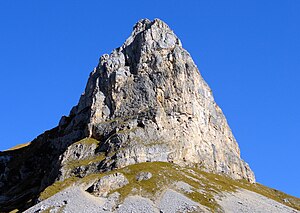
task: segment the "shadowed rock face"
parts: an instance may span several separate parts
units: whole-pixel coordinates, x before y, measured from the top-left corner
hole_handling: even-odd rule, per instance
[[[17,203],[21,205],[35,199],[42,190],[56,180],[62,180],[73,175],[65,167],[70,159],[75,160],[86,158],[92,158],[99,153],[105,153],[105,158],[88,168],[79,168],[81,176],[97,171],[108,170],[142,162],[160,161],[171,162],[181,165],[196,166],[212,172],[225,174],[236,179],[243,178],[251,182],[255,181],[254,175],[250,168],[240,157],[240,152],[236,141],[221,110],[214,101],[211,90],[201,76],[189,53],[183,48],[180,41],[170,28],[163,22],[157,19],[153,21],[143,19],[136,24],[131,35],[120,48],[115,49],[110,55],[105,54],[101,57],[98,65],[90,75],[86,88],[77,106],[73,107],[69,116],[63,116],[58,127],[46,132],[33,141],[29,146],[19,150],[0,153],[0,206],[9,205],[5,210],[9,209]],[[90,137],[98,140],[99,144],[93,146],[73,145],[78,141],[86,137]]]

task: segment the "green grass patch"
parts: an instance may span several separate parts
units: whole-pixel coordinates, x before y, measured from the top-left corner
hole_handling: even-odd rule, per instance
[[[173,184],[181,180],[196,189],[193,191],[195,192],[189,193],[182,191],[181,192],[194,201],[206,206],[212,210],[217,210],[221,208],[213,198],[218,188],[212,184],[202,184],[208,180],[204,179],[199,179],[199,177],[195,177],[191,178],[187,177],[178,165],[173,164],[164,162],[153,162],[149,163],[142,163],[129,166],[119,170],[118,171],[124,174],[129,181],[129,184],[121,188],[111,192],[112,193],[116,191],[121,194],[121,201],[125,199],[128,195],[139,195],[154,200],[167,188],[175,188]],[[148,180],[138,181],[136,179],[136,175],[140,172],[151,172],[152,178]],[[201,190],[195,190],[197,189],[203,189]]]
[[[236,191],[236,189],[240,188],[248,190],[259,194],[274,200],[278,202],[291,207],[295,209],[300,210],[300,199],[289,195],[275,189],[270,188],[262,185],[258,183],[249,183],[248,181],[244,180],[235,180],[225,176],[211,173],[209,173],[196,169],[192,170],[198,174],[202,174],[206,179],[207,177],[207,182],[209,183],[210,187],[220,193],[221,192],[225,192]],[[285,202],[285,200],[287,201],[289,202]]]
[[[73,144],[72,143],[72,147],[74,145],[82,144],[87,145],[94,145],[92,144],[98,145],[100,142],[97,140],[93,138],[85,138]]]
[[[4,151],[10,151],[20,149],[29,145],[30,145],[30,142],[22,144],[19,144]]]
[[[75,183],[79,185],[85,184],[87,186],[102,177],[117,172],[123,173],[130,183],[122,187],[109,193],[119,192],[121,203],[128,195],[139,195],[154,200],[167,188],[172,188],[204,206],[208,207],[212,212],[220,212],[221,208],[213,197],[216,195],[223,192],[234,192],[240,188],[255,192],[298,210],[300,210],[300,199],[286,194],[277,190],[269,188],[258,183],[252,184],[244,180],[234,180],[226,176],[204,172],[201,169],[181,167],[175,164],[164,162],[148,162],[131,165],[123,168],[103,173],[94,173],[82,178],[69,178],[64,181],[55,183],[51,186],[47,188],[42,192],[40,197],[43,199],[47,198]],[[190,185],[193,191],[190,192],[178,189],[173,184],[179,181],[182,181]],[[141,172],[150,172],[153,176],[148,180],[136,181],[136,175]]]
[[[56,182],[50,186],[48,187],[42,192],[41,193],[39,197],[42,200],[44,200],[50,197],[63,190],[72,185],[77,181],[80,179],[76,177],[71,177],[64,180],[65,181],[60,181]]]
[[[69,169],[72,170],[78,167],[82,166],[86,166],[93,163],[98,162],[99,162],[105,159],[105,153],[101,153],[97,155],[92,158],[88,158],[81,160],[76,160],[68,162],[65,166]]]

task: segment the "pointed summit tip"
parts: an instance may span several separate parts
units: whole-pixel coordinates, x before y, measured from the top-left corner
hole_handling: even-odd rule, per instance
[[[136,47],[141,46],[143,45],[138,45],[136,44],[141,44],[146,45],[148,49],[157,49],[155,48],[170,49],[175,48],[175,46],[177,46],[181,47],[182,45],[180,40],[165,22],[157,18],[152,21],[148,19],[142,19],[140,20],[134,25],[133,30],[130,36],[125,42],[122,47],[122,49],[126,49],[127,47],[132,45],[134,42]]]
[[[163,21],[157,18],[156,18],[152,21],[146,18],[140,20],[135,24],[133,29],[138,31],[142,31],[148,29],[152,26],[158,27],[159,28],[170,29],[168,25]]]

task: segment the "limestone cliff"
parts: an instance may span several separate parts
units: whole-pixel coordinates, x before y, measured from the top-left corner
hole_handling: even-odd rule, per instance
[[[19,150],[0,153],[0,205],[4,206],[4,210],[10,209],[17,204],[24,207],[37,199],[42,190],[56,181],[75,176],[83,177],[91,173],[105,171],[138,163],[158,161],[170,162],[185,166],[197,167],[207,171],[226,175],[235,179],[245,179],[251,182],[255,182],[254,174],[249,167],[240,157],[240,150],[234,137],[221,110],[215,102],[211,90],[202,77],[188,52],[183,48],[179,39],[165,23],[157,19],[153,21],[144,18],[136,24],[131,35],[122,46],[101,57],[98,65],[90,75],[86,88],[77,106],[73,107],[69,116],[63,116],[57,127],[37,137],[30,145]],[[79,141],[85,138],[93,138],[93,142]],[[89,160],[87,165],[81,164],[82,160]]]
[[[137,22],[131,35],[121,47],[115,50],[109,55],[102,55],[99,64],[91,74],[85,92],[78,103],[69,116],[73,118],[67,125],[63,119],[60,124],[65,124],[67,129],[72,129],[80,122],[87,123],[85,134],[89,137],[95,138],[102,141],[99,149],[113,154],[113,158],[107,159],[107,164],[116,167],[120,167],[141,162],[156,161],[166,161],[181,164],[195,165],[217,173],[223,173],[235,178],[244,178],[254,182],[253,173],[245,162],[241,160],[238,145],[221,110],[215,102],[211,90],[201,76],[189,53],[183,48],[180,41],[170,28],[163,22],[157,19],[152,22],[146,19]],[[82,116],[83,111],[88,112]]]

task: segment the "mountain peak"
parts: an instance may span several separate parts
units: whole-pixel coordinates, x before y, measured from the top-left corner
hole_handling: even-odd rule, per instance
[[[172,31],[168,25],[163,21],[157,18],[152,21],[148,19],[142,19],[140,20],[134,25],[132,34],[136,35],[137,34],[143,31],[150,30],[148,29],[152,30],[159,29],[164,30],[169,32],[173,32]]]
[[[163,161],[172,162],[182,165],[192,165],[204,168],[209,171],[226,174],[234,178],[244,178],[254,182],[254,176],[250,168],[240,157],[240,152],[236,141],[221,110],[215,102],[209,87],[201,76],[189,53],[183,49],[179,40],[170,28],[162,21],[158,19],[151,21],[147,19],[143,19],[136,24],[131,35],[120,48],[113,50],[111,54],[105,54],[100,59],[100,63],[91,74],[84,94],[81,98],[78,105],[72,110],[67,123],[61,125],[73,134],[75,130],[85,129],[83,136],[93,138],[102,141],[98,149],[107,153],[114,153],[114,158],[106,158],[103,162],[103,168],[120,167],[140,162],[151,161]]]
[[[133,28],[133,31],[131,35],[126,41],[121,48],[124,49],[131,45],[134,45],[141,48],[147,48],[152,50],[159,49],[164,49],[173,48],[177,45],[181,46],[181,43],[177,36],[174,33],[169,27],[166,23],[159,19],[153,19],[155,20],[151,21],[148,19],[142,19],[135,24]],[[144,47],[140,46],[141,44],[145,45]]]
[[[63,116],[57,127],[39,136],[27,146],[19,150],[0,153],[0,168],[8,168],[8,164],[17,166],[1,171],[0,191],[6,192],[0,202],[9,209],[9,205],[29,205],[28,201],[33,202],[42,190],[57,181],[61,181],[74,177],[84,177],[96,172],[103,172],[144,162],[167,162],[179,165],[200,168],[205,171],[223,174],[235,179],[245,179],[251,182],[255,182],[255,177],[249,166],[241,159],[239,147],[221,110],[214,100],[211,90],[200,74],[190,55],[181,45],[180,41],[167,24],[158,19],[153,20],[143,19],[136,24],[131,35],[120,48],[113,50],[111,54],[104,54],[95,69],[90,74],[86,88],[77,105],[73,107],[68,116]],[[30,193],[24,194],[24,189],[28,189]]]

